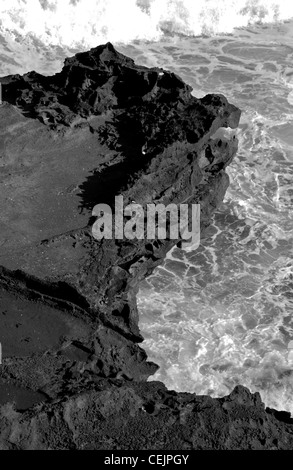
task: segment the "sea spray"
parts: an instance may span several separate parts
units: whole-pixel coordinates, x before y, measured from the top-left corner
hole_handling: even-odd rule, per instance
[[[46,45],[58,45],[64,47],[73,47],[83,50],[108,41],[127,43],[135,39],[148,40],[160,40],[164,34],[181,34],[189,36],[208,35],[223,33],[232,33],[234,28],[245,27],[252,24],[282,21],[293,17],[293,5],[286,0],[136,0],[61,0],[12,0],[8,2],[1,0],[0,5],[0,31],[4,36],[13,37],[20,41],[31,37]]]

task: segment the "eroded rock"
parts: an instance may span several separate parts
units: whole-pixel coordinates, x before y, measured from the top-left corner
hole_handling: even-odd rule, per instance
[[[241,112],[221,95],[209,95],[199,100],[191,95],[191,88],[173,73],[161,69],[136,66],[132,60],[118,53],[110,43],[66,60],[61,72],[51,77],[45,77],[35,72],[2,78],[4,104],[0,109],[0,126],[3,176],[0,182],[3,212],[0,216],[0,285],[3,299],[11,297],[26,322],[26,332],[18,334],[21,341],[30,329],[33,308],[48,315],[43,325],[50,329],[51,309],[61,322],[54,335],[40,340],[32,338],[31,348],[21,349],[19,356],[10,344],[10,355],[4,346],[0,379],[7,385],[44,395],[47,399],[21,413],[17,403],[2,406],[0,444],[4,448],[24,448],[127,449],[288,448],[292,447],[291,424],[272,412],[266,412],[260,398],[242,387],[237,388],[226,398],[216,399],[169,391],[160,383],[147,383],[147,379],[158,367],[149,361],[139,344],[143,339],[139,331],[136,297],[140,281],[150,274],[179,240],[96,240],[92,235],[92,210],[97,203],[105,203],[114,208],[115,195],[123,195],[125,205],[133,201],[145,208],[147,203],[199,203],[201,207],[201,232],[207,227],[214,211],[223,198],[229,182],[225,169],[237,151],[237,139],[225,140],[213,137],[219,128],[237,128]],[[6,316],[11,319],[15,313],[7,305],[0,321]],[[13,328],[5,323],[9,336],[13,338]]]

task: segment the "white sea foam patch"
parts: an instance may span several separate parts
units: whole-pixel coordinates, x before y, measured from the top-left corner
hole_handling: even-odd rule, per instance
[[[293,91],[291,91],[288,95],[288,99],[289,105],[290,103],[293,107]]]
[[[154,40],[160,39],[165,32],[192,35],[209,35],[232,32],[234,28],[241,27],[260,22],[273,22],[285,20],[293,17],[293,4],[285,0],[196,0],[115,0],[61,0],[9,0],[11,1],[0,0],[0,32],[14,36],[33,36],[47,45],[58,45],[70,47],[88,48],[109,40],[115,42],[128,42],[135,39]]]
[[[211,137],[212,140],[221,139],[226,141],[230,141],[240,134],[240,130],[238,129],[233,129],[229,127],[220,127]]]

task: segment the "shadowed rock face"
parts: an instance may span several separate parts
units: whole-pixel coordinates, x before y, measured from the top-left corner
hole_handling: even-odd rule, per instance
[[[139,332],[136,296],[140,281],[150,274],[179,240],[96,240],[92,235],[92,208],[99,203],[107,203],[114,209],[114,196],[123,195],[125,205],[133,201],[145,207],[149,203],[201,203],[201,232],[208,226],[214,211],[223,198],[229,182],[225,169],[237,151],[237,140],[210,139],[220,127],[238,127],[240,111],[221,95],[208,95],[200,100],[192,96],[190,87],[174,74],[161,69],[136,66],[132,60],[120,54],[109,43],[66,60],[62,72],[47,78],[32,71],[24,76],[2,77],[4,104],[0,107],[1,165],[1,207],[5,207],[0,217],[0,299],[2,312],[0,322],[3,362],[0,371],[1,432],[0,441],[1,448],[64,448],[125,449],[290,448],[292,441],[290,417],[265,408],[258,396],[239,386],[227,398],[217,399],[167,391],[163,384],[145,382],[158,366],[147,361],[146,353],[137,344],[143,340]]]

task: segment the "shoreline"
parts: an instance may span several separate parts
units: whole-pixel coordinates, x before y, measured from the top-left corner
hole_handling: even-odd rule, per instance
[[[2,299],[7,298],[7,306],[1,318],[11,337],[11,350],[17,329],[23,349],[9,356],[3,343],[0,379],[14,394],[17,388],[32,392],[31,399],[37,399],[35,406],[23,410],[23,404],[7,403],[0,408],[1,433],[0,442],[1,449],[67,449],[181,449],[291,449],[293,444],[292,420],[288,413],[265,408],[258,393],[252,394],[244,387],[238,386],[226,397],[214,398],[169,390],[160,382],[147,382],[147,378],[157,370],[156,364],[147,361],[146,353],[139,345],[143,339],[139,330],[136,299],[139,283],[161,263],[176,240],[162,240],[148,244],[143,240],[95,240],[91,235],[91,212],[96,202],[112,202],[118,189],[127,202],[134,200],[143,206],[154,201],[201,203],[202,233],[208,227],[213,213],[224,197],[230,180],[225,170],[238,150],[235,141],[223,146],[216,158],[211,138],[220,127],[237,128],[241,112],[222,95],[208,95],[201,99],[191,96],[190,87],[174,74],[136,66],[132,60],[119,54],[110,43],[66,60],[63,71],[53,77],[43,77],[33,72],[24,77],[2,77],[4,105],[0,108],[1,135],[6,137],[4,164],[7,170],[2,182],[6,203],[1,222],[3,226],[0,258]],[[43,308],[40,319],[26,303]],[[201,160],[200,155],[206,152],[210,159]],[[52,309],[58,316],[50,318]],[[47,331],[41,335],[45,322]],[[46,396],[44,403],[38,394]]]

